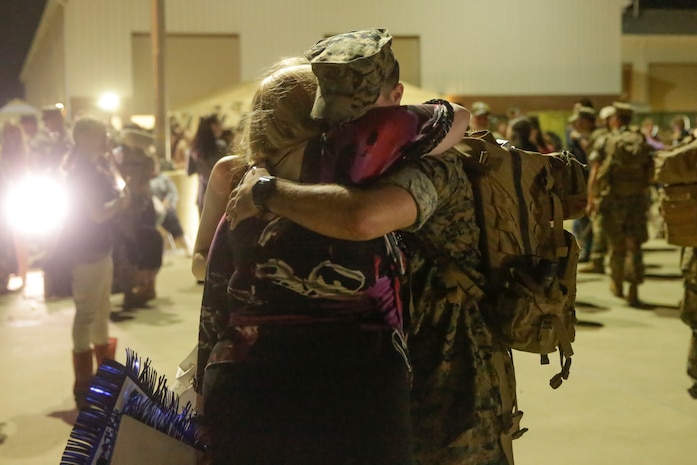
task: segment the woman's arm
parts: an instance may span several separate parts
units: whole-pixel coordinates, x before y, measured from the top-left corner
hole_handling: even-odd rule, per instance
[[[204,203],[194,246],[192,261],[192,274],[201,282],[205,277],[208,252],[217,226],[224,213],[232,187],[238,184],[247,166],[241,156],[227,156],[220,159],[213,167],[204,199]]]
[[[440,154],[457,144],[464,136],[470,123],[470,112],[466,108],[456,104],[451,104],[453,108],[454,112],[453,122],[450,130],[446,136],[429,154]]]

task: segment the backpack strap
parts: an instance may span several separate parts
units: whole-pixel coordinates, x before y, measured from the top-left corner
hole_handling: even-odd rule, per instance
[[[554,250],[556,258],[565,257],[568,253],[568,247],[565,240],[563,222],[563,209],[562,202],[557,193],[550,191],[550,196],[552,201],[553,211],[553,222],[552,226],[553,228]]]
[[[502,417],[502,431],[500,437],[501,446],[506,456],[509,465],[514,465],[512,441],[521,437],[524,433],[528,431],[528,428],[520,428],[520,424],[523,416],[523,411],[518,410],[517,399],[511,393],[505,382],[507,378],[503,357],[503,353],[499,350],[494,350],[492,356],[492,362],[499,380],[499,391],[501,399]],[[512,353],[509,349],[509,353],[512,361]]]

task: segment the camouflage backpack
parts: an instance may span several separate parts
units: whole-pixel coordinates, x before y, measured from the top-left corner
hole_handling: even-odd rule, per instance
[[[465,157],[475,196],[478,223],[481,230],[480,243],[487,282],[482,308],[492,330],[509,348],[541,354],[542,364],[549,363],[548,354],[559,349],[562,370],[550,380],[550,385],[556,389],[568,375],[573,352],[571,344],[575,338],[575,316],[576,272],[579,250],[575,237],[563,228],[563,220],[583,216],[586,200],[586,174],[584,166],[567,152],[546,155],[500,146],[488,131],[464,138],[456,147]]]
[[[601,195],[609,194],[622,197],[645,194],[652,176],[652,151],[651,146],[647,144],[644,136],[639,131],[631,129],[622,129],[607,134],[596,141],[595,150],[603,151],[605,155],[598,171],[598,184]]]
[[[666,229],[666,240],[670,244],[686,247],[697,247],[697,138],[690,137],[676,146],[669,149],[660,151],[655,154],[655,180],[662,185],[661,196],[661,213],[665,221]]]

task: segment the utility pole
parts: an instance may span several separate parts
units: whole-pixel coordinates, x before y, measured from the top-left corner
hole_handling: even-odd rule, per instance
[[[166,39],[165,14],[165,0],[152,0],[152,19],[151,35],[153,56],[155,95],[155,139],[157,154],[158,158],[163,158],[170,162],[171,157],[170,144],[170,137],[165,73]]]

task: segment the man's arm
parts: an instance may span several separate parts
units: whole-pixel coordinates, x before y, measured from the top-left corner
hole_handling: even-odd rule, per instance
[[[312,231],[331,237],[356,241],[369,240],[399,229],[405,229],[416,222],[418,211],[414,199],[407,190],[391,185],[379,185],[364,189],[331,184],[305,185],[277,178],[275,191],[267,200],[266,207],[271,213],[284,217]],[[265,169],[255,168],[249,172],[240,185],[232,193],[226,210],[233,229],[241,220],[261,214],[254,204],[251,191],[258,178],[269,174]]]

